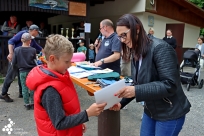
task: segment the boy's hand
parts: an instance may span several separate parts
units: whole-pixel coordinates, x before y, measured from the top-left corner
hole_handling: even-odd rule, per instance
[[[82,132],[85,133],[87,129],[86,124],[83,123],[82,126]]]
[[[108,103],[97,104],[95,103],[93,104],[86,110],[88,117],[93,116],[97,116],[102,112],[104,108],[107,104]]]
[[[109,108],[109,110],[119,111],[121,109],[121,105],[122,104],[118,103],[113,106],[114,107]]]

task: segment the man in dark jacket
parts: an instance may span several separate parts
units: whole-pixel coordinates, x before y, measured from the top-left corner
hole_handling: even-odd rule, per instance
[[[169,28],[166,32],[166,36],[162,39],[165,41],[175,49],[176,49],[177,45],[176,39],[172,36],[172,32]]]
[[[20,82],[19,73],[19,69],[17,68],[13,68],[12,65],[11,61],[12,61],[14,49],[17,47],[22,46],[21,38],[24,33],[30,33],[30,36],[31,34],[33,38],[37,36],[39,32],[40,34],[39,27],[36,25],[31,25],[29,29],[29,31],[25,30],[18,33],[8,41],[9,56],[8,54],[7,58],[9,61],[9,63],[6,77],[4,81],[4,83],[2,89],[2,93],[0,95],[0,99],[2,99],[6,101],[7,102],[13,102],[13,99],[10,98],[7,93],[11,83],[14,81],[16,75],[18,75],[19,93],[19,97],[22,98],[22,91]],[[33,39],[32,38],[30,46],[34,48],[38,51],[43,51],[42,47],[36,43],[37,42]]]

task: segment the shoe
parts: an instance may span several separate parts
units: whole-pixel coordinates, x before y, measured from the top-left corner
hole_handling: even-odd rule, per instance
[[[18,98],[23,98],[23,95],[21,94],[19,94]]]
[[[7,102],[13,102],[13,98],[12,100],[8,95],[9,95],[11,94],[6,94],[4,95],[0,94],[0,99],[2,99],[6,101]]]
[[[30,104],[31,109],[34,110],[34,104]]]
[[[29,104],[25,104],[27,105],[23,105],[25,106],[26,110],[30,110],[31,108],[31,106]]]

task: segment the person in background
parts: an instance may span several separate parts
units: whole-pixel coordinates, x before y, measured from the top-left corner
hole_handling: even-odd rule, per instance
[[[197,41],[198,41],[198,42],[195,47],[195,48],[200,50],[201,54],[200,64],[201,68],[203,68],[204,62],[204,38],[203,37],[199,37]]]
[[[90,63],[94,63],[95,62],[94,59],[95,57],[94,46],[95,45],[91,44],[89,46],[89,59]]]
[[[19,69],[17,68],[13,68],[12,63],[14,49],[20,46],[22,46],[22,43],[21,38],[24,33],[29,33],[33,38],[37,36],[40,32],[41,33],[38,26],[33,24],[33,25],[30,26],[29,31],[25,30],[18,32],[15,36],[11,38],[8,42],[9,55],[7,56],[8,62],[9,60],[8,67],[8,68],[5,80],[4,81],[2,89],[2,93],[0,95],[0,99],[2,99],[6,101],[7,102],[13,102],[13,99],[10,98],[8,92],[8,90],[11,84],[14,80],[16,76],[18,76],[19,94],[19,98],[22,98],[22,89],[20,81]],[[32,47],[36,49],[36,51],[43,52],[43,50],[41,46],[33,39],[32,38],[30,45]]]
[[[85,22],[83,21],[81,21],[79,25],[78,27],[77,25],[76,32],[76,37],[81,35],[80,34],[80,33],[84,33],[84,31],[85,25],[84,27]]]
[[[26,22],[26,26],[21,29],[22,30],[29,30],[29,28],[32,24],[33,26],[33,21],[31,19],[27,19]]]
[[[29,91],[29,90],[26,85],[25,81],[28,74],[36,65],[34,60],[36,59],[36,49],[32,47],[30,47],[30,45],[32,37],[29,33],[24,33],[21,38],[22,43],[23,42],[22,46],[17,47],[14,51],[14,55],[12,61],[12,63],[13,67],[17,67],[19,69],[20,73],[20,80],[22,88],[22,92],[25,105],[23,106],[25,106],[27,110],[33,109],[33,91]]]
[[[101,33],[104,37],[100,43],[99,44],[99,40],[96,40],[94,44],[98,46],[95,46],[96,53],[96,57],[94,65],[98,67],[99,66],[103,69],[107,68],[111,69],[115,72],[121,73],[120,65],[121,49],[121,43],[117,36],[118,35],[114,32],[114,28],[113,23],[112,21],[108,19],[105,19],[100,22],[100,29],[99,29]]]
[[[58,136],[82,136],[86,129],[85,122],[89,121],[89,117],[99,115],[103,110],[106,105],[106,103],[97,104],[95,103],[90,106],[87,110],[81,111],[77,93],[75,89],[69,74],[67,70],[71,65],[71,59],[73,55],[74,49],[73,45],[68,39],[61,35],[56,35],[50,36],[47,38],[44,50],[47,62],[47,66],[38,66],[32,69],[28,75],[26,81],[27,86],[30,90],[34,90],[34,115],[39,136],[49,136],[53,135]]]
[[[148,36],[150,39],[154,38],[154,29],[152,28],[150,28],[148,32]]]
[[[1,26],[1,31],[2,31],[4,36],[13,36],[20,31],[20,26],[17,21],[17,17],[13,15],[12,16],[11,14],[10,19],[9,21],[5,21],[2,27]]]
[[[165,41],[175,49],[176,49],[177,45],[176,39],[172,36],[172,30],[168,29],[166,32],[166,36],[162,39]]]
[[[185,121],[186,114],[190,111],[191,105],[186,96],[181,86],[180,79],[180,68],[178,64],[177,56],[175,50],[168,44],[162,40],[157,38],[149,39],[143,27],[142,23],[135,15],[131,14],[126,14],[118,19],[116,29],[118,37],[122,43],[123,54],[126,59],[130,58],[132,55],[132,77],[134,82],[134,86],[127,86],[115,93],[115,97],[122,98],[122,100],[117,104],[113,106],[110,110],[118,111],[134,99],[138,102],[145,101],[144,112],[141,125],[140,132],[140,136],[164,136],[169,135],[174,136],[178,136],[180,132]]]
[[[82,40],[78,40],[80,41],[76,44],[79,44],[80,47],[77,48],[77,52],[82,52],[86,55],[87,48],[84,46],[84,41]]]
[[[45,27],[45,23],[43,22],[41,22],[40,25],[40,30],[42,33],[41,32],[40,37],[47,37],[49,35],[48,31]]]

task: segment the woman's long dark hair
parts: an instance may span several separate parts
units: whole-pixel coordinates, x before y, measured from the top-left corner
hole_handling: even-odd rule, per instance
[[[117,26],[125,26],[130,29],[130,34],[132,41],[132,49],[127,48],[124,42],[122,46],[123,54],[122,58],[125,60],[130,60],[131,54],[132,54],[135,60],[139,60],[141,54],[144,59],[146,55],[151,41],[148,37],[146,33],[140,20],[135,16],[131,14],[126,14],[119,18],[119,20],[117,22]],[[139,29],[139,34],[138,32]]]

